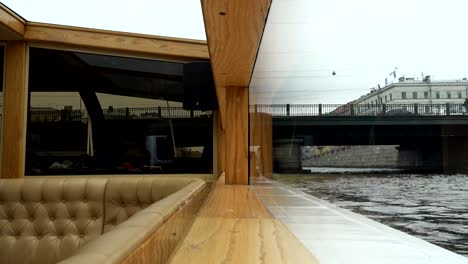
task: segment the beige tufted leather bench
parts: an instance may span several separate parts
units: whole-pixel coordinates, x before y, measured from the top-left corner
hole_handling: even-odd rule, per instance
[[[73,263],[120,263],[173,214],[205,187],[205,182],[197,179],[142,176],[114,177],[39,177],[10,180],[0,180],[0,264],[30,264]]]

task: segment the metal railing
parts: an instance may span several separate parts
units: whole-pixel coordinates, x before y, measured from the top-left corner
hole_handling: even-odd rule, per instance
[[[141,119],[160,119],[175,118],[173,119],[182,118],[196,118],[209,117],[213,114],[211,110],[206,111],[196,110],[186,110],[181,107],[147,107],[145,108],[115,108],[103,109],[103,112],[105,120],[118,120]],[[83,110],[69,110],[65,109],[61,110],[54,109],[40,110],[36,110],[32,109],[30,113],[31,122],[48,122],[71,121],[86,121],[88,118],[87,112]]]
[[[179,118],[195,118],[211,116],[212,112],[211,110],[207,111],[195,110],[187,110],[180,107],[149,107],[145,108],[128,108],[108,109],[104,109],[103,112],[106,119],[156,119]]]
[[[376,105],[360,104],[281,104],[266,105],[264,104],[254,105],[250,105],[250,112],[267,113],[277,117],[319,117],[374,116],[405,116],[409,117],[426,116],[453,116],[468,115],[468,105],[460,104],[380,104]],[[147,119],[188,118],[194,118],[209,117],[213,114],[211,110],[206,111],[196,110],[187,110],[180,107],[146,107],[144,108],[113,108],[103,109],[104,119],[109,120]],[[51,109],[49,110],[31,110],[30,117],[32,122],[84,121],[88,118],[86,111],[62,109],[64,110]]]
[[[451,116],[468,115],[468,105],[447,103],[445,104],[378,104],[374,105],[366,104],[285,104],[266,105],[264,104],[254,105],[250,105],[249,109],[251,113],[267,113],[277,117],[317,117],[364,116],[401,116],[413,117],[422,116]]]

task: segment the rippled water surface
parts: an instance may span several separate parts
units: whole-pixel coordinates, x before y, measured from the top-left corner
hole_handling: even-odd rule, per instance
[[[370,218],[468,257],[468,175],[420,175],[398,174],[361,174],[353,172],[352,174],[321,174],[299,175],[277,175],[274,179],[280,182],[322,199]]]

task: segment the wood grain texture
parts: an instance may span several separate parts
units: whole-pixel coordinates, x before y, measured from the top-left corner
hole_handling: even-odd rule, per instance
[[[273,142],[272,133],[272,115],[265,113],[250,113],[249,116],[250,127],[249,133],[250,139],[249,143],[250,147],[257,149],[256,154],[257,156],[255,162],[257,163],[250,163],[250,171],[254,170],[258,170],[257,176],[261,176],[271,178],[273,171],[273,157],[272,146]],[[251,168],[255,166],[258,168]]]
[[[227,112],[226,119],[225,141],[226,145],[225,150],[226,151],[225,158],[226,162],[225,166],[226,180],[226,184],[248,184],[248,87],[232,87],[226,90],[226,108]]]
[[[261,37],[262,36],[266,18],[271,0],[256,0],[258,1],[244,0],[233,1],[225,0],[202,0],[202,7],[210,55],[217,84],[221,87],[248,87]]]
[[[28,22],[26,26],[24,38],[30,42],[72,46],[84,48],[88,48],[114,52],[126,52],[132,54],[142,54],[160,57],[170,59],[209,59],[208,48],[206,42],[202,41],[153,36],[149,35],[127,33],[121,32],[74,27]]]
[[[199,217],[209,217],[232,218],[273,218],[269,211],[265,208],[248,185],[225,185],[225,177],[223,173],[218,180],[200,212],[199,213]]]
[[[121,264],[162,264],[166,263],[179,243],[184,239],[193,223],[197,214],[197,213],[208,195],[210,188],[207,186],[200,192],[180,210],[168,219],[160,228],[129,256]]]
[[[26,43],[23,41],[9,41],[6,47],[5,72],[4,100],[3,119],[2,163],[1,172],[1,178],[19,178],[24,176],[24,167],[26,136],[26,118],[27,93],[26,84],[26,69],[27,65],[26,54]]]
[[[226,264],[231,263],[235,264],[242,263],[266,263],[270,264],[277,263],[304,263],[319,263],[308,251],[281,222],[275,219],[250,219],[234,218],[230,219],[212,218],[197,218],[183,244],[178,250],[170,263],[176,264],[195,263],[222,263]]]
[[[227,123],[226,116],[226,88],[223,86],[219,86],[216,81],[216,76],[213,76],[214,78],[215,83],[216,91],[218,102],[218,106],[220,118],[220,125],[223,130],[226,128],[226,121]],[[211,64],[212,66],[213,68],[213,64]]]
[[[217,150],[218,173],[219,176],[223,172],[225,172],[226,168],[226,141],[225,130],[221,128],[220,122],[218,122],[218,126],[217,135],[218,139]],[[219,114],[217,118],[220,118]]]
[[[235,1],[223,0],[201,0],[207,38],[216,87],[223,128],[225,128],[227,110],[225,104],[226,89],[230,87],[248,87],[265,23],[271,0],[239,0]]]
[[[18,40],[22,39],[25,31],[25,21],[20,17],[13,12],[4,5],[0,3],[0,40]]]
[[[261,204],[253,192],[248,186],[230,185],[225,185],[223,174],[213,188],[189,232],[170,260],[171,264],[201,263],[226,264],[231,263],[235,264],[240,263],[309,263],[313,264],[318,263],[315,259],[307,250],[282,223],[272,217],[265,207]]]

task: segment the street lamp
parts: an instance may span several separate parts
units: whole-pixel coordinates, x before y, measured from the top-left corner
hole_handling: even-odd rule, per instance
[[[423,77],[423,82],[426,83],[429,89],[429,98],[430,110],[431,114],[433,113],[432,100],[432,86],[430,84],[431,82],[430,75],[426,75],[428,76]],[[424,76],[423,73],[422,74],[421,72],[422,76]]]

